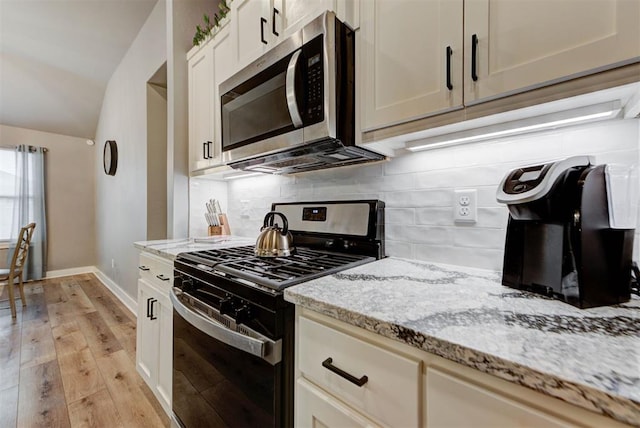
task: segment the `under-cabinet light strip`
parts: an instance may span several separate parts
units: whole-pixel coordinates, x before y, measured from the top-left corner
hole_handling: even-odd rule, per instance
[[[526,133],[535,131],[606,119],[615,117],[620,112],[620,102],[614,101],[566,111],[558,112],[530,118],[488,126],[472,130],[437,136],[408,143],[407,150],[416,151],[426,150],[466,143],[482,141],[487,139]]]

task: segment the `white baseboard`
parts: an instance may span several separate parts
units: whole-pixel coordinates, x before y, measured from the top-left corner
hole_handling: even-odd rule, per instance
[[[137,316],[137,301],[130,296],[119,286],[108,277],[96,267],[92,267],[94,268],[93,272],[98,279],[126,306],[134,316]]]
[[[47,271],[44,278],[47,279],[68,276],[87,273],[93,273],[97,270],[95,266],[84,266],[86,267],[71,268],[51,271]]]

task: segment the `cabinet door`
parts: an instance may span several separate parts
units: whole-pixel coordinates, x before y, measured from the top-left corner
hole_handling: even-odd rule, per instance
[[[209,164],[213,149],[214,132],[213,127],[213,105],[214,101],[213,80],[213,54],[210,41],[189,60],[188,64],[189,114],[190,171],[206,168]]]
[[[427,426],[439,427],[443,426],[452,427],[465,427],[469,426],[482,427],[567,427],[571,424],[519,403],[480,387],[432,368],[427,369],[427,387],[426,392],[427,406],[426,410]]]
[[[154,311],[153,315],[158,318],[156,322],[159,328],[158,339],[158,365],[156,394],[159,398],[160,403],[168,414],[171,414],[172,384],[173,340],[173,311],[171,303],[167,296],[159,296],[158,301],[154,306]]]
[[[465,105],[518,92],[608,68],[640,56],[640,2],[636,0],[594,0],[572,1],[538,0],[465,0],[464,26],[465,30]],[[472,78],[473,54],[475,50],[475,70],[477,81]],[[475,49],[473,45],[474,35],[477,40]]]
[[[152,300],[156,298],[156,293],[152,286],[144,279],[138,279],[138,303],[137,324],[136,347],[136,366],[139,373],[152,390],[155,386],[156,380],[156,375],[158,368],[158,344],[159,324],[150,318],[150,308]]]
[[[272,23],[271,8],[271,4],[270,0],[236,0],[231,3],[231,11],[232,15],[231,19],[234,56],[235,54],[234,62],[241,68],[248,64],[266,51],[273,39],[271,28]]]
[[[302,378],[298,378],[296,388],[296,402],[295,426],[300,427],[326,428],[351,427],[373,427],[378,426],[357,412],[323,391],[317,388]]]
[[[274,5],[273,9],[276,11],[273,15],[277,36],[281,38],[285,38],[301,28],[311,20],[326,10],[336,11],[336,0],[274,0]]]
[[[360,43],[361,60],[358,73],[360,77],[363,130],[370,130],[462,107],[462,44],[463,0],[377,0],[361,2]]]

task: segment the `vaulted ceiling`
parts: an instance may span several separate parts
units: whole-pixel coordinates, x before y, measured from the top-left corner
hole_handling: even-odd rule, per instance
[[[0,0],[0,124],[84,138],[94,138],[105,89],[109,79],[149,15],[157,0]]]

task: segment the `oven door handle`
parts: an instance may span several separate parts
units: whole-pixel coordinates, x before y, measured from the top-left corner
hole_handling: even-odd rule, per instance
[[[286,95],[288,108],[294,127],[298,128],[302,127],[303,123],[298,107],[295,85],[296,68],[301,51],[302,50],[297,50],[292,56],[287,67],[286,76]]]
[[[225,326],[199,313],[195,308],[190,308],[178,299],[175,289],[171,290],[170,297],[174,310],[186,321],[194,327],[211,337],[216,339],[232,347],[261,358],[266,361],[274,365],[281,361],[281,341],[274,342],[266,338],[262,339],[250,337],[229,329]]]

